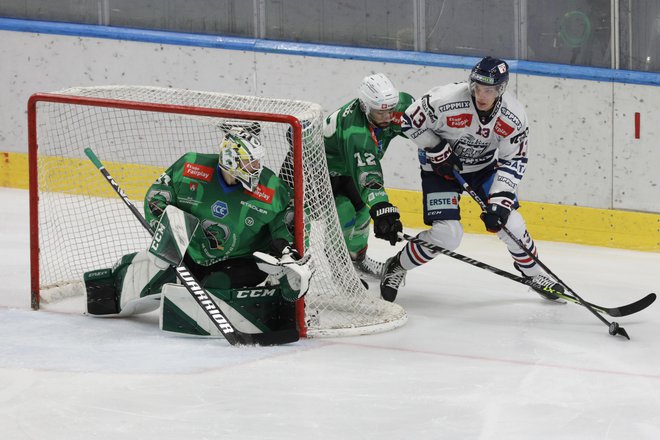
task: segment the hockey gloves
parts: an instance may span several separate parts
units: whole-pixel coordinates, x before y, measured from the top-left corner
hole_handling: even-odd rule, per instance
[[[451,147],[447,141],[443,139],[440,143],[431,149],[426,151],[426,158],[432,168],[434,173],[448,180],[454,180],[453,171],[455,169],[462,172],[462,165],[459,158],[454,153]]]
[[[509,216],[516,196],[510,192],[500,192],[492,194],[489,198],[488,203],[485,211],[481,213],[481,218],[485,225],[487,231],[495,233],[501,230],[502,226],[506,225]]]
[[[282,297],[286,300],[292,302],[301,298],[307,293],[312,273],[309,263],[309,254],[301,258],[297,251],[288,246],[283,249],[281,259],[276,257],[262,252],[253,252],[259,269],[277,278],[286,277],[286,280],[291,289],[283,288],[281,290]]]
[[[398,234],[402,231],[402,226],[398,209],[394,206],[387,202],[381,202],[374,205],[370,210],[370,215],[374,222],[374,233],[377,238],[383,239],[389,241],[391,245],[395,245],[399,238]]]

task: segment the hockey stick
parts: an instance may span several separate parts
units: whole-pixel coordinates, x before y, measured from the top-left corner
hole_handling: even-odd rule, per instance
[[[239,331],[229,321],[226,316],[192,274],[182,262],[178,266],[174,267],[176,276],[225,338],[232,345],[277,345],[298,341],[298,333],[296,329],[270,332],[259,334],[250,334]],[[123,190],[113,178],[95,154],[90,148],[86,148],[84,152],[101,173],[130,210],[143,226],[153,236],[154,232],[144,217],[130,200]]]
[[[474,266],[491,272],[495,274],[527,286],[535,288],[542,288],[546,291],[570,302],[577,304],[581,304],[580,300],[572,295],[557,291],[549,287],[535,285],[531,279],[516,275],[487,264],[454,252],[404,233],[400,236],[405,240],[414,243],[434,251]],[[591,303],[588,304],[597,311],[615,317],[631,315],[645,309],[655,301],[656,297],[656,293],[650,293],[643,298],[630,304],[611,308],[601,306]]]
[[[579,300],[579,304],[583,305],[586,308],[600,320],[608,326],[610,335],[614,336],[618,334],[623,336],[630,340],[629,336],[623,327],[620,327],[618,323],[614,321],[610,322],[595,310],[589,303],[584,300],[572,289],[556,275],[544,264],[540,260],[537,256],[532,253],[505,225],[501,225],[502,230],[535,262],[557,281],[560,283]],[[481,208],[482,212],[486,212],[487,206],[479,196],[465,180],[455,168],[453,172],[455,178],[478,204]]]

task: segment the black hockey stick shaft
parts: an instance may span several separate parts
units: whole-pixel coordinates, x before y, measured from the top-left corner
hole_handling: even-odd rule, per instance
[[[244,333],[236,329],[229,321],[226,316],[186,267],[182,262],[179,266],[174,267],[176,276],[220,332],[231,345],[274,345],[278,343],[274,335],[263,334],[264,338],[260,338],[261,334],[250,334]],[[152,236],[154,232],[144,217],[130,200],[123,190],[110,174],[95,154],[90,148],[86,148],[84,152],[101,173],[130,210],[143,226]],[[279,343],[293,342],[287,340]]]
[[[625,329],[621,327],[614,321],[610,322],[595,310],[589,303],[584,300],[562,280],[555,274],[535,255],[504,225],[501,225],[502,229],[518,246],[522,251],[542,268],[550,275],[555,278],[557,282],[561,283],[564,287],[578,299],[580,304],[586,308],[609,328],[609,334],[613,336],[619,334],[629,339],[630,338]],[[486,212],[487,206],[479,196],[465,180],[458,170],[454,169],[453,172],[454,176],[461,185],[481,208],[482,212]]]
[[[531,287],[536,287],[531,279],[516,275],[498,268],[430,243],[417,237],[402,233],[401,236],[404,240],[414,243],[433,251],[485,270],[513,281]],[[617,307],[609,308],[590,303],[590,306],[599,312],[607,314],[611,316],[625,316],[636,313],[648,307],[655,301],[656,296],[653,292],[643,298],[632,303]],[[543,288],[548,292],[564,299],[570,302],[580,305],[580,300],[573,296],[544,286]]]

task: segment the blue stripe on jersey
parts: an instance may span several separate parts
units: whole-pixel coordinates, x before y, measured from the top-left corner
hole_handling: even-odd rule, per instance
[[[517,172],[510,168],[505,167],[502,167],[498,168],[498,171],[502,171],[506,173],[510,174],[519,180],[522,179],[523,175]]]

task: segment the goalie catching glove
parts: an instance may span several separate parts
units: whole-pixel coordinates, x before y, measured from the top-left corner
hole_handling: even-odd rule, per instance
[[[254,252],[253,254],[257,260],[257,265],[261,271],[280,279],[284,276],[291,289],[282,289],[282,296],[285,300],[293,302],[303,297],[307,292],[309,288],[309,282],[313,273],[309,265],[310,253],[301,258],[297,251],[288,246],[282,250],[282,255],[279,259],[272,255],[261,252]]]

